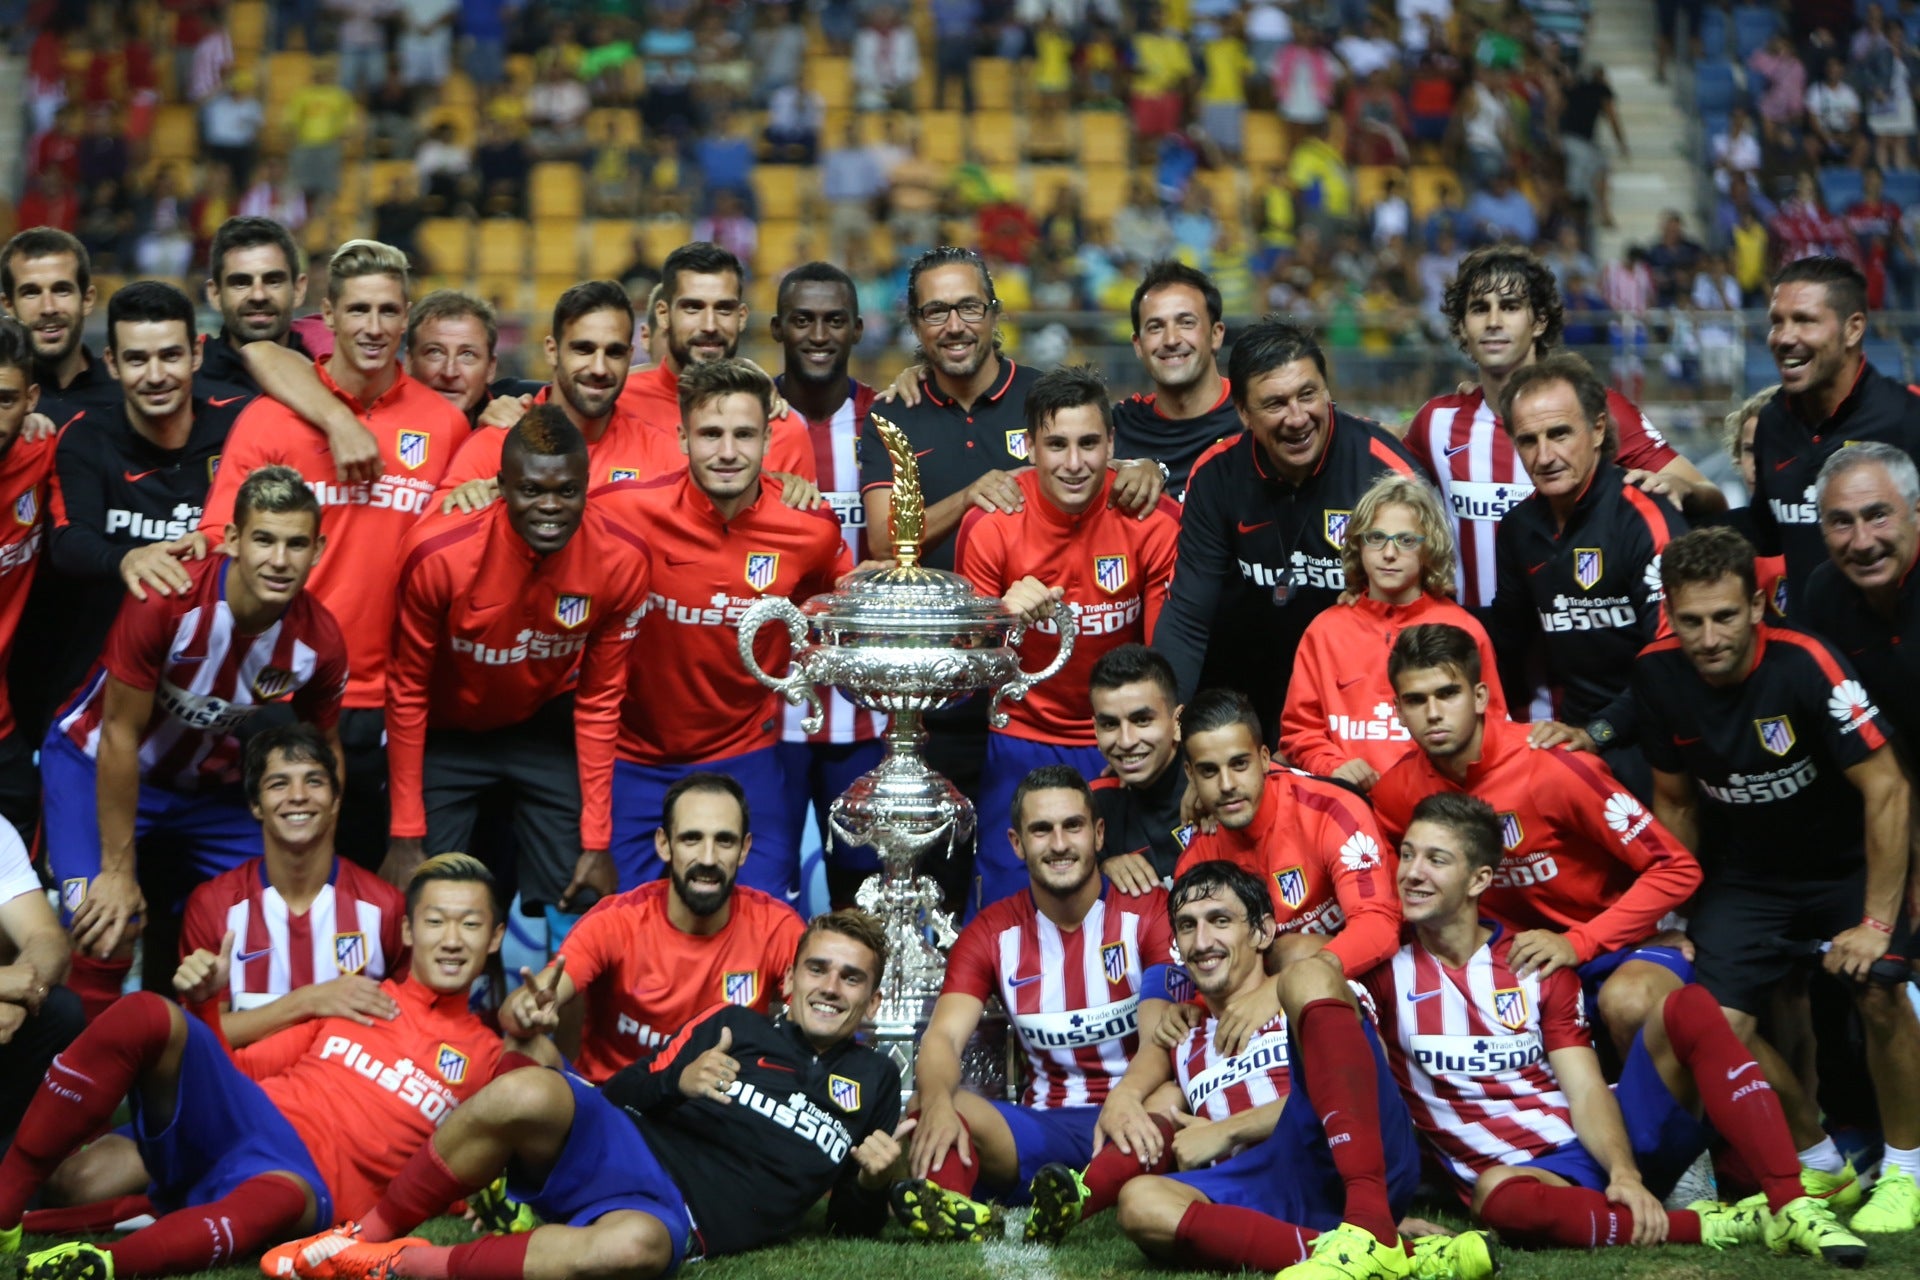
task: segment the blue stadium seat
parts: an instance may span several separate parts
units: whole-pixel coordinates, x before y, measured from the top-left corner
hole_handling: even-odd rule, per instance
[[[1703,59],[1696,63],[1695,70],[1696,91],[1695,106],[1700,113],[1728,113],[1736,103],[1737,91],[1732,65],[1723,60]]]
[[[1762,48],[1779,28],[1779,15],[1775,9],[1757,6],[1741,6],[1733,9],[1732,24],[1736,56],[1742,63],[1754,52]]]
[[[1729,44],[1730,23],[1726,10],[1708,6],[1701,14],[1698,33],[1704,57],[1717,59],[1727,55]]]
[[[1745,391],[1750,394],[1779,381],[1779,372],[1771,354],[1764,342],[1756,339],[1747,341],[1745,347],[1744,370]]]
[[[1867,338],[1863,343],[1865,358],[1881,373],[1902,381],[1907,379],[1903,346],[1896,340]]]
[[[1842,214],[1852,205],[1860,200],[1863,194],[1863,179],[1859,170],[1853,168],[1828,166],[1820,171],[1819,185],[1830,212]]]
[[[1884,175],[1884,198],[1905,209],[1920,203],[1920,171],[1891,171]]]

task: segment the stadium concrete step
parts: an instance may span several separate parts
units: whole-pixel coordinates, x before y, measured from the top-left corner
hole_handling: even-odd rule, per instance
[[[0,172],[11,175],[21,173],[25,143],[26,112],[16,109],[0,113]],[[0,102],[19,104],[25,101],[26,62],[23,57],[8,54],[0,56]]]
[[[1655,15],[1651,0],[1596,0],[1585,43],[1586,58],[1605,67],[1631,152],[1630,160],[1612,154],[1611,203],[1617,227],[1598,229],[1594,251],[1600,262],[1617,258],[1629,244],[1646,245],[1657,237],[1661,214],[1671,208],[1686,214],[1692,234],[1702,234],[1698,211],[1702,175],[1688,152],[1691,116],[1677,109],[1672,85],[1655,82]],[[1603,123],[1599,134],[1611,154],[1613,143]]]

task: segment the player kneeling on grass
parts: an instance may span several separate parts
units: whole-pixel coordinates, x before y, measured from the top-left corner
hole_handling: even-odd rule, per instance
[[[404,941],[413,954],[408,980],[380,984],[400,1011],[390,1022],[331,1016],[292,1026],[231,1055],[216,1031],[235,938],[229,931],[218,956],[198,950],[183,961],[174,983],[196,1016],[154,992],[134,993],[115,1002],[54,1061],[0,1168],[0,1257],[19,1251],[25,1204],[64,1161],[107,1126],[123,1097],[133,1106],[132,1140],[115,1135],[90,1143],[61,1181],[95,1189],[92,1205],[29,1215],[25,1225],[39,1231],[100,1232],[139,1212],[162,1214],[156,1223],[107,1245],[70,1243],[27,1256],[21,1274],[34,1280],[94,1280],[194,1272],[225,1263],[287,1235],[364,1213],[441,1121],[504,1065],[532,1060],[508,1050],[468,1007],[470,989],[502,944],[504,912],[485,866],[461,853],[423,862],[409,883]],[[147,1197],[104,1197],[148,1181]],[[339,805],[337,784],[324,815],[330,823]],[[334,760],[328,752],[321,769],[331,780]]]
[[[788,1011],[777,1017],[729,1004],[714,1005],[656,1053],[617,1073],[598,1091],[573,1074],[534,1068],[503,1075],[447,1120],[359,1225],[293,1242],[268,1253],[263,1271],[284,1261],[295,1275],[319,1278],[462,1277],[466,1280],[633,1280],[670,1274],[689,1258],[738,1253],[783,1239],[830,1192],[827,1226],[840,1233],[872,1233],[884,1223],[886,1178],[899,1159],[900,1072],[890,1059],[852,1038],[877,1005],[887,953],[881,923],[860,911],[839,911],[811,921],[787,977]],[[449,1247],[437,1247],[405,1233],[492,1182],[505,1170],[509,1193],[553,1225]]]
[[[1289,1110],[1288,1024],[1283,1012],[1256,1030],[1244,1051],[1230,1055],[1218,1050],[1214,1037],[1230,1000],[1268,982],[1263,963],[1274,937],[1275,924],[1267,890],[1259,878],[1227,861],[1201,863],[1175,882],[1171,897],[1173,933],[1183,961],[1206,1006],[1206,1015],[1170,1053],[1147,1048],[1109,1095],[1096,1130],[1097,1153],[1083,1175],[1055,1163],[1036,1175],[1027,1238],[1056,1243],[1078,1220],[1118,1203],[1120,1228],[1146,1252],[1158,1259],[1227,1270],[1275,1270],[1303,1260],[1320,1227],[1337,1225],[1345,1191],[1328,1159],[1301,1160],[1301,1144],[1311,1137],[1323,1148],[1309,1102]],[[1484,1235],[1427,1236],[1415,1244],[1416,1270],[1421,1276],[1480,1278],[1494,1271]],[[1401,1211],[1417,1177],[1417,1147],[1402,1106],[1383,1118],[1393,1127],[1390,1187]]]
[[[1866,1245],[1841,1227],[1827,1203],[1805,1194],[1782,1106],[1759,1067],[1705,988],[1692,983],[1664,997],[1648,1015],[1625,1060],[1617,1092],[1607,1086],[1588,1034],[1576,971],[1516,973],[1514,931],[1480,915],[1480,904],[1503,857],[1499,822],[1492,807],[1476,798],[1442,792],[1416,805],[1399,854],[1398,891],[1412,939],[1366,978],[1415,1124],[1470,1200],[1476,1217],[1516,1244],[1581,1247],[1699,1242],[1718,1247],[1763,1240],[1775,1254],[1802,1253],[1853,1268],[1865,1263]],[[1761,1182],[1766,1202],[1737,1208],[1701,1200],[1683,1211],[1664,1210],[1660,1197],[1717,1135],[1733,1147]]]

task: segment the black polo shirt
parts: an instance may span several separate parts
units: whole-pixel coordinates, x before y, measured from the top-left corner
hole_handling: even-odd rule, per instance
[[[1139,854],[1151,860],[1156,874],[1170,889],[1176,865],[1187,846],[1192,830],[1182,819],[1181,811],[1187,788],[1187,774],[1177,754],[1160,776],[1142,788],[1129,786],[1109,774],[1091,782],[1097,814],[1104,824],[1104,841],[1098,855],[1101,861],[1128,854]]]
[[[969,409],[946,396],[932,379],[920,382],[921,402],[913,407],[876,404],[871,412],[898,425],[911,443],[918,461],[924,501],[928,507],[967,488],[991,470],[1015,471],[1031,465],[1025,433],[1025,398],[1039,374],[1001,355],[1001,374],[994,386]],[[893,485],[891,457],[876,434],[864,431],[857,442],[861,492]],[[923,550],[922,563],[951,572],[954,567],[954,541],[951,536],[937,546]],[[873,536],[884,543],[885,530]]]
[[[1822,423],[1807,423],[1786,395],[1778,395],[1759,414],[1753,445],[1756,475],[1752,505],[1757,548],[1762,554],[1783,554],[1786,558],[1788,615],[1798,622],[1804,616],[1798,606],[1813,570],[1828,559],[1814,496],[1814,483],[1823,464],[1843,447],[1862,441],[1884,441],[1920,458],[1920,399],[1904,384],[1863,362],[1853,388],[1832,416]]]
[[[1855,667],[1865,687],[1910,751],[1920,740],[1920,579],[1911,566],[1900,581],[1891,617],[1883,616],[1830,560],[1811,572],[1805,594],[1804,625],[1835,645]]]
[[[242,358],[240,349],[230,342],[223,327],[219,332],[203,339],[201,366],[194,375],[194,395],[221,404],[230,402],[233,397],[259,395],[262,389]],[[310,361],[314,358],[297,331],[289,329],[285,346]]]
[[[1120,459],[1148,458],[1164,464],[1171,473],[1164,492],[1177,500],[1183,499],[1191,471],[1198,458],[1212,446],[1241,432],[1244,426],[1231,398],[1230,384],[1223,377],[1220,399],[1209,409],[1191,418],[1176,419],[1163,416],[1154,394],[1136,395],[1113,406],[1114,456]]]
[[[35,376],[40,389],[37,411],[51,419],[56,429],[60,430],[91,413],[97,413],[121,404],[124,397],[120,384],[107,369],[105,360],[83,344],[81,349],[87,363],[84,369],[65,387],[58,387],[45,369],[36,367]]]

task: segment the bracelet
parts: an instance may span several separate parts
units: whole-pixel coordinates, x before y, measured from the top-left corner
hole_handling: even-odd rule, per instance
[[[1895,932],[1893,926],[1869,915],[1863,915],[1861,924],[1883,934],[1891,935]]]

